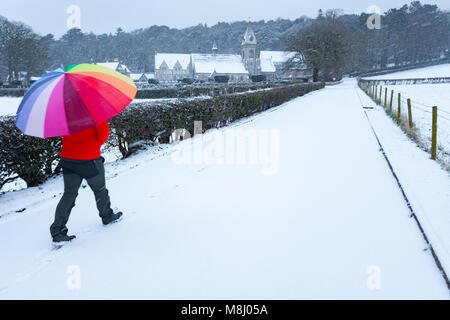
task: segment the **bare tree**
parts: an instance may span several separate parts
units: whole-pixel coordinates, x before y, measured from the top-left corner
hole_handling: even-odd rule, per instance
[[[31,28],[21,23],[10,22],[3,18],[0,22],[0,52],[5,61],[10,79],[18,79],[20,71],[26,71],[29,78],[33,72],[34,73],[42,70],[47,57],[47,53],[48,49],[45,44],[39,36],[33,32]]]
[[[350,46],[348,29],[344,23],[339,20],[339,12],[336,10],[328,10],[324,16],[321,12],[316,20],[309,26],[292,35],[287,41],[287,46],[289,50],[297,52],[297,55],[290,59],[287,64],[293,66],[300,63],[305,63],[313,72],[313,80],[317,82],[320,78],[326,81],[340,79],[350,59]]]

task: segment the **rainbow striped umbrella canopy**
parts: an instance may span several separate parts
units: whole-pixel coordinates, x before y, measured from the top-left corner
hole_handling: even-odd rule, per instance
[[[119,114],[135,97],[137,89],[133,81],[125,75],[103,66],[88,64],[71,65],[64,69],[60,68],[45,75],[31,86],[25,95],[17,111],[16,125],[24,134],[44,138],[69,135],[94,127],[107,120]]]

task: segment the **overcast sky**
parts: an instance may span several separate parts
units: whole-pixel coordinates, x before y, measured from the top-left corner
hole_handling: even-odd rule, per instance
[[[373,0],[369,1],[345,0],[338,1],[326,0],[273,0],[267,1],[261,0],[167,0],[28,0],[1,0],[0,14],[11,20],[24,22],[40,34],[52,33],[58,37],[67,32],[67,22],[69,15],[66,9],[71,5],[77,5],[80,9],[81,15],[81,29],[85,32],[105,33],[114,32],[119,26],[128,31],[153,25],[166,25],[170,27],[180,28],[206,23],[210,26],[220,21],[229,22],[240,20],[269,20],[279,18],[295,19],[303,15],[315,17],[319,8],[324,10],[338,7],[346,13],[362,13],[369,5],[378,5],[383,12],[392,7],[399,7],[408,2],[404,0]],[[450,0],[429,0],[421,3],[436,4],[442,9],[450,11]]]

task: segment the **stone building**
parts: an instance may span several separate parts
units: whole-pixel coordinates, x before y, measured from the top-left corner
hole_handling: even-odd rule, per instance
[[[190,78],[192,74],[191,67],[191,54],[161,53],[155,53],[155,79],[163,82],[167,82],[176,81],[180,79],[186,78]]]
[[[127,66],[116,60],[117,61],[109,62],[100,62],[95,64],[98,65],[106,67],[121,73],[129,77],[131,73],[130,69]]]
[[[193,53],[189,54],[163,53],[155,53],[155,79],[164,82],[175,82],[181,79],[187,78],[201,80],[207,80],[217,75],[229,77],[230,82],[246,82],[250,81],[252,76],[264,75],[268,81],[287,76],[283,72],[282,64],[295,53],[279,51],[261,51],[252,27],[249,25],[246,30],[241,43],[242,47],[241,54],[218,54],[219,50],[215,40],[212,47],[212,52],[208,54]]]

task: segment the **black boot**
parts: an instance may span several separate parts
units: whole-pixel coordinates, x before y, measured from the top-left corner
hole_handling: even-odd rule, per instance
[[[70,236],[66,234],[60,233],[54,236],[53,237],[53,242],[56,243],[68,242],[76,238],[76,236],[74,235],[70,235]]]
[[[122,217],[123,213],[121,212],[113,213],[112,211],[111,214],[104,217],[102,217],[102,219],[103,225],[107,225],[113,223],[117,221]]]

